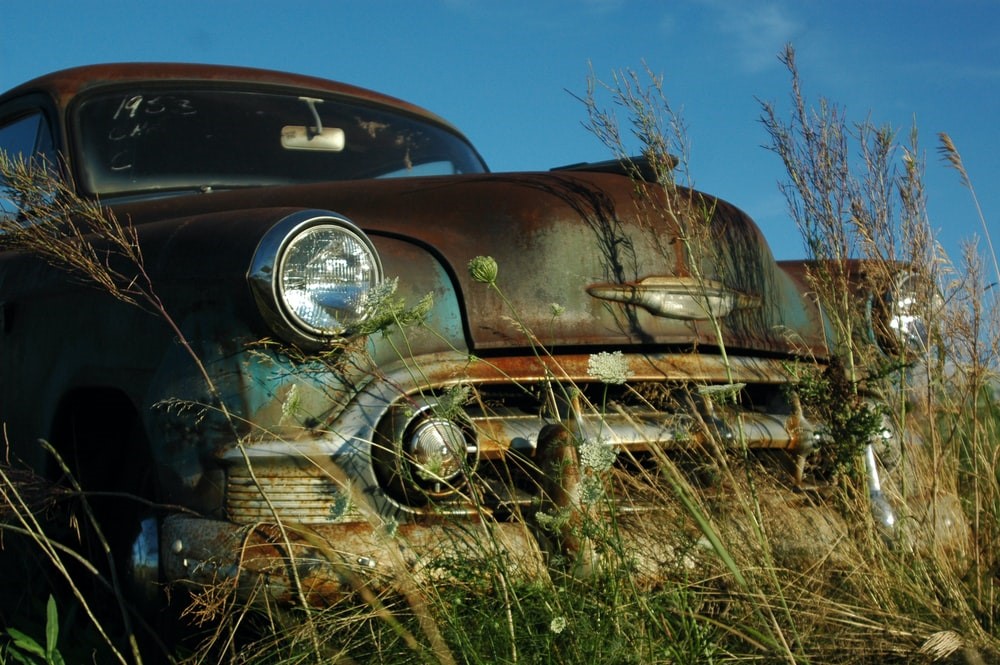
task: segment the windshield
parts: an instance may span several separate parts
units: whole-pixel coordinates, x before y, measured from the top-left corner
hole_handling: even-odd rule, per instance
[[[266,93],[192,89],[134,89],[90,97],[78,106],[73,120],[80,151],[80,185],[93,194],[112,195],[164,190],[223,188],[371,178],[484,172],[485,168],[475,151],[463,139],[443,128],[406,114],[340,99]]]

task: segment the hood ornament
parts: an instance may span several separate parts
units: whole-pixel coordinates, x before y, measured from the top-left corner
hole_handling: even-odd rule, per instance
[[[761,300],[759,296],[745,294],[731,289],[720,282],[706,279],[700,280],[693,277],[651,276],[635,282],[608,284],[595,284],[586,289],[591,296],[601,299],[640,307],[659,317],[682,320],[703,320],[725,317],[734,310],[759,306]]]

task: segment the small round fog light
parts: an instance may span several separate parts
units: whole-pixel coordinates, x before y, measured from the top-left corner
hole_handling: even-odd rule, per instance
[[[460,474],[468,451],[465,433],[461,427],[448,420],[436,417],[422,421],[415,427],[406,444],[407,451],[414,464],[414,473],[423,480],[434,483],[450,481]]]
[[[480,453],[475,428],[461,409],[443,408],[435,397],[418,397],[411,401],[402,401],[394,406],[377,426],[372,451],[375,472],[381,485],[391,497],[410,507],[421,507],[429,501],[448,501],[458,497],[474,475],[479,461]]]

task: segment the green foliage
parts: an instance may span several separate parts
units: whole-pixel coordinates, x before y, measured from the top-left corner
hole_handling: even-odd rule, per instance
[[[12,663],[18,663],[24,665],[37,665],[41,663],[48,665],[65,665],[64,660],[58,649],[59,624],[57,607],[54,597],[49,596],[46,611],[45,638],[43,646],[30,635],[13,628],[7,628],[6,632],[11,641],[4,652],[0,652],[0,662],[5,662],[3,656],[9,657]]]
[[[701,600],[689,589],[679,587],[650,592],[640,597],[629,594],[622,589],[623,577],[611,575],[583,581],[566,577],[557,585],[532,584],[513,587],[513,595],[517,600],[515,619],[517,661],[527,663],[552,663],[569,665],[581,663],[629,663],[640,664],[660,662],[710,663],[721,657],[720,630],[697,615]],[[458,592],[446,592],[440,599],[442,605],[449,605],[455,609],[447,613],[445,635],[470,664],[490,665],[497,662],[497,655],[513,653],[505,623],[508,609],[499,596],[474,597]]]
[[[396,295],[398,279],[387,281],[373,293],[369,294],[367,306],[370,312],[361,323],[359,329],[353,332],[359,336],[364,336],[376,334],[388,335],[394,327],[402,328],[423,323],[433,306],[433,299],[432,294],[427,294],[413,307],[407,308],[404,299]]]
[[[822,370],[810,365],[793,367],[792,372],[796,377],[796,382],[788,386],[788,390],[797,394],[807,411],[816,414],[816,422],[823,423],[819,433],[821,440],[815,453],[821,476],[832,477],[857,467],[857,462],[867,445],[878,438],[884,426],[884,409],[863,397],[863,392],[856,383],[851,382],[839,358],[835,357]]]

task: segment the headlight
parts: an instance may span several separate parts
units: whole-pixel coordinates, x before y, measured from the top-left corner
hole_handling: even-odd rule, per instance
[[[303,328],[315,334],[324,336],[337,335],[364,318],[367,293],[382,280],[376,254],[357,232],[339,225],[323,224],[304,229],[289,240],[281,257],[277,276],[279,284],[278,292],[285,310]]]
[[[406,505],[420,506],[429,498],[442,499],[458,494],[468,481],[478,462],[479,449],[474,429],[462,412],[437,413],[442,408],[434,398],[416,398],[414,402],[394,406],[378,426],[372,451],[376,473],[384,489],[392,496]]]
[[[404,449],[413,467],[413,474],[424,482],[432,484],[440,493],[442,485],[450,483],[463,472],[467,453],[476,449],[468,444],[464,428],[451,420],[435,417],[431,417],[422,421],[411,430],[403,443]]]
[[[875,337],[883,351],[896,355],[906,353],[925,353],[931,341],[931,314],[940,309],[941,299],[934,286],[930,281],[912,273],[905,273],[898,276],[891,288],[873,301],[872,323]]]
[[[360,229],[344,218],[320,211],[304,211],[285,218],[269,230],[257,248],[248,276],[257,301],[265,317],[278,333],[296,343],[320,343],[349,332],[367,316],[368,294],[381,283],[383,275],[379,258],[371,242]]]

